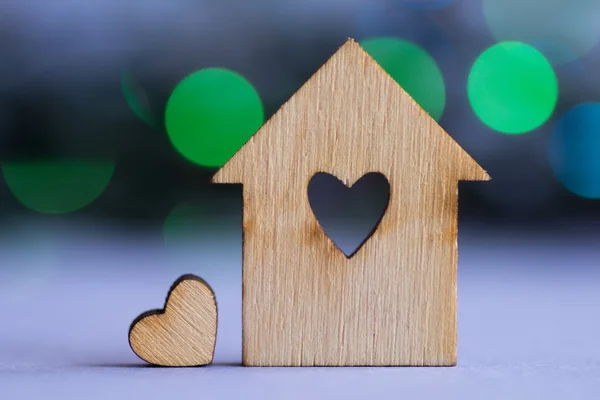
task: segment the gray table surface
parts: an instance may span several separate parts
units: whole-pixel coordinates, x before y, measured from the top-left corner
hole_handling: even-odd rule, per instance
[[[557,238],[503,237],[477,234],[461,238],[459,260],[459,366],[449,368],[241,368],[241,257],[237,240],[225,245],[210,243],[176,257],[159,249],[124,244],[117,246],[70,246],[60,252],[6,248],[0,257],[0,262],[22,267],[23,273],[3,276],[0,284],[0,399],[229,399],[245,398],[268,399],[348,398],[485,399],[599,399],[600,392],[600,241]],[[215,288],[219,305],[219,329],[214,365],[189,369],[167,369],[147,367],[129,349],[127,339],[129,324],[142,311],[162,306],[167,289],[177,277],[187,271],[201,275]]]

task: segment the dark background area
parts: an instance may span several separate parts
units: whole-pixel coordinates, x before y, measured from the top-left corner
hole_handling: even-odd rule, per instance
[[[537,129],[521,135],[505,135],[484,125],[471,110],[465,89],[469,70],[479,54],[505,37],[495,37],[483,1],[368,1],[362,0],[221,2],[192,0],[155,1],[79,1],[9,0],[2,2],[0,17],[0,161],[72,158],[112,160],[116,169],[105,191],[86,207],[61,215],[42,216],[20,203],[2,181],[0,193],[0,217],[11,224],[23,217],[75,221],[89,220],[124,228],[159,229],[175,205],[212,196],[219,200],[240,195],[234,188],[210,189],[207,182],[215,171],[189,162],[172,146],[164,128],[164,108],[172,90],[185,76],[203,68],[217,66],[234,70],[247,78],[261,95],[267,120],[326,60],[350,36],[359,41],[369,37],[393,36],[416,43],[434,57],[443,75],[446,88],[446,106],[439,123],[492,175],[491,183],[461,183],[461,222],[473,220],[508,229],[560,226],[566,220],[599,219],[600,201],[571,194],[554,176],[547,159],[547,140],[558,116],[573,105],[599,99],[600,46],[594,44],[579,52],[579,40],[586,45],[600,38],[593,18],[581,19],[599,8],[590,2],[523,2],[524,13],[537,10],[531,17],[530,25],[540,24],[539,33],[543,37],[545,14],[562,14],[565,21],[548,32],[548,42],[560,41],[562,35],[577,57],[566,62],[552,52],[557,46],[539,47],[552,64],[559,83],[559,98],[552,117]],[[140,101],[156,124],[152,126],[138,117],[125,99],[122,81],[124,73],[135,87],[134,101]],[[504,24],[520,24],[508,15]],[[575,25],[583,37],[573,39]]]

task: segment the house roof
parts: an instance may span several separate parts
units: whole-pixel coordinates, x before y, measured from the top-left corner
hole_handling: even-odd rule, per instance
[[[303,173],[320,170],[334,174],[347,183],[351,183],[367,172],[374,171],[390,174],[407,169],[458,180],[490,180],[489,174],[465,152],[354,40],[349,39],[274,115],[213,177],[213,183],[247,183],[265,178],[278,179],[278,175],[292,173],[303,178]]]

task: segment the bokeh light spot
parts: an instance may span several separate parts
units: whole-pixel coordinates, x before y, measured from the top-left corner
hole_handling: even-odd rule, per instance
[[[212,189],[208,188],[203,191],[201,196],[197,196],[193,201],[184,202],[175,206],[164,222],[163,234],[166,247],[176,249],[192,246],[197,249],[200,243],[212,243],[221,241],[223,237],[227,237],[238,230],[241,222],[239,212],[241,205],[240,198],[225,194],[222,189]]]
[[[121,78],[121,85],[123,94],[127,103],[132,110],[139,118],[152,127],[157,127],[158,125],[156,116],[152,113],[149,99],[146,92],[128,71],[123,71]]]
[[[367,39],[360,43],[367,53],[373,57],[386,72],[427,112],[435,119],[439,121],[445,106],[445,88],[442,74],[435,60],[422,48],[411,42],[392,37],[375,38]]]
[[[202,166],[216,168],[221,166],[260,128],[264,121],[264,113],[261,100],[257,92],[245,78],[230,70],[219,68],[207,68],[191,74],[178,84],[172,93],[168,101],[165,114],[165,122],[168,135],[175,148],[187,159]]]
[[[166,250],[172,264],[172,268],[185,273],[213,268],[217,270],[227,269],[232,265],[238,265],[240,255],[239,251],[241,244],[241,188],[229,188],[225,189],[221,188],[215,189],[207,189],[195,195],[191,195],[190,200],[176,205],[165,220],[163,227],[163,238]]]
[[[5,180],[10,191],[23,205],[37,212],[52,214],[68,213],[82,208],[89,204],[101,195],[109,183],[113,175],[115,167],[113,162],[54,161],[35,161],[27,162],[21,161],[19,162],[5,162],[2,167]]]
[[[164,225],[164,236],[165,246],[172,248],[184,245],[193,244],[193,242],[201,239],[208,225],[210,225],[210,220],[207,222],[207,212],[202,207],[184,203],[175,207],[166,219]]]
[[[474,111],[481,121],[493,129],[506,134],[522,134],[534,129],[543,124],[552,114],[556,105],[558,93],[558,85],[556,77],[551,65],[539,51],[526,44],[518,42],[502,42],[487,49],[479,56],[473,65],[468,78],[468,97]]]
[[[600,103],[586,103],[574,107],[568,110],[556,121],[548,143],[548,153],[550,164],[557,178],[567,189],[581,197],[593,199],[600,199]]]
[[[483,0],[483,9],[485,18],[492,33],[500,41],[518,41],[525,42],[541,50],[549,59],[553,63],[562,63],[572,61],[587,53],[594,45],[600,41],[600,25],[597,20],[600,13],[600,1],[593,0]]]

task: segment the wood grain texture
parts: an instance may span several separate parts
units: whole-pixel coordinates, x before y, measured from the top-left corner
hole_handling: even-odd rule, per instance
[[[216,342],[217,320],[217,305],[213,291],[205,281],[195,275],[184,275],[173,284],[169,293],[163,310],[154,310],[143,313],[132,323],[129,333],[129,342],[132,349],[139,357],[149,363],[161,366],[169,366],[178,367],[206,365],[212,363]]]
[[[243,183],[243,364],[253,366],[447,366],[457,364],[457,205],[459,180],[488,180],[490,176],[356,43],[350,39],[327,62],[213,177],[215,183]],[[312,213],[307,196],[308,182],[316,172],[328,172],[350,186],[367,172],[381,172],[390,182],[390,202],[378,229],[350,260],[325,235]]]

